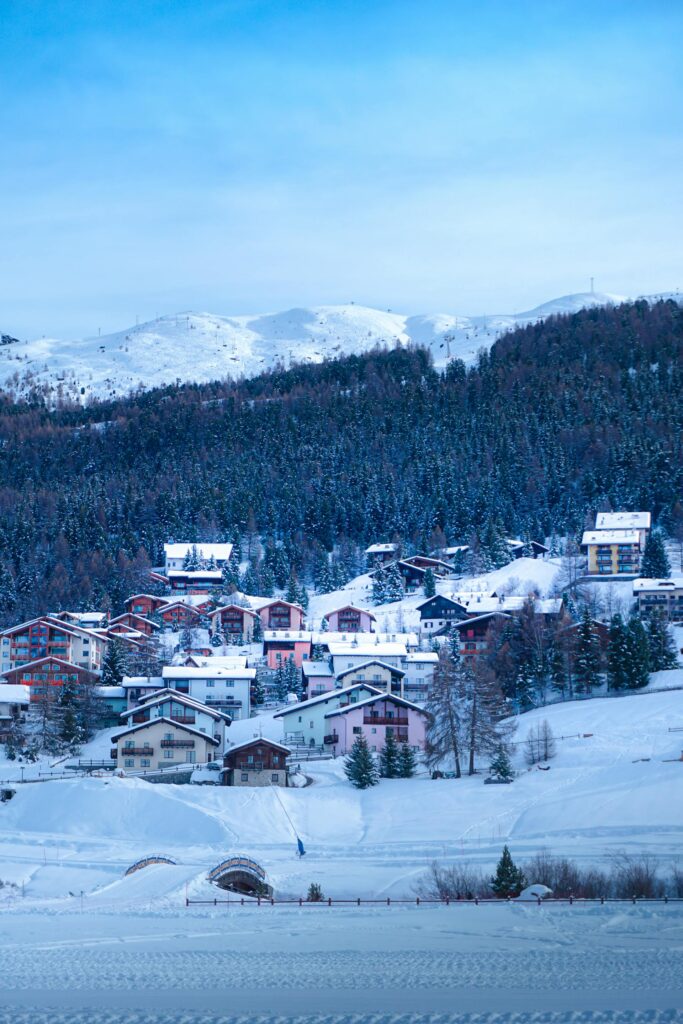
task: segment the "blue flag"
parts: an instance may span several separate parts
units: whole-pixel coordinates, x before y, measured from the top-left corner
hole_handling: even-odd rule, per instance
[[[305,855],[305,851],[304,846],[301,839],[297,837],[297,846],[298,854],[299,856],[303,856]]]

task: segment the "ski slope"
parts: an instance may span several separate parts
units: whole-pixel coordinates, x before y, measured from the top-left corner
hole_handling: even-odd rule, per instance
[[[192,312],[173,313],[105,336],[76,339],[43,338],[35,340],[21,340],[0,346],[0,386],[22,392],[30,385],[43,385],[55,395],[104,398],[138,389],[179,382],[204,382],[218,379],[249,377],[275,366],[317,362],[342,355],[365,352],[377,345],[394,346],[416,344],[428,347],[438,367],[457,357],[471,364],[480,348],[488,348],[506,330],[560,313],[572,313],[582,308],[624,301],[624,297],[605,293],[580,293],[563,296],[522,313],[470,316],[450,314],[408,315],[351,304],[296,308],[272,314],[230,316]]]

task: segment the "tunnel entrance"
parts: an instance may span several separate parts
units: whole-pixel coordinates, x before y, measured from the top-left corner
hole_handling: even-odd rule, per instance
[[[243,896],[270,898],[273,894],[273,887],[268,884],[266,874],[262,867],[250,858],[246,857],[233,857],[221,863],[209,873],[208,879],[222,889]]]

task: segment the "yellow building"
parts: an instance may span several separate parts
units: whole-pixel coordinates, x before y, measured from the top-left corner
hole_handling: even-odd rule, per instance
[[[641,548],[642,533],[638,530],[619,529],[611,530],[604,529],[584,532],[581,544],[588,550],[588,574],[602,576],[608,575],[637,576],[640,570]]]

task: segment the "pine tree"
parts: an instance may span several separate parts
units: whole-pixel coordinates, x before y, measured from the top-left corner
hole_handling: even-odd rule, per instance
[[[377,784],[379,780],[379,773],[373,757],[364,735],[360,734],[356,738],[350,752],[345,758],[344,771],[346,776],[354,787],[360,789],[368,788]]]
[[[432,598],[436,593],[436,584],[434,572],[431,567],[426,570],[423,581],[423,593],[426,598]]]
[[[200,561],[196,545],[192,545],[192,548],[187,550],[186,554],[183,561],[183,569],[186,571],[196,571],[200,569]]]
[[[256,614],[253,622],[253,626],[251,640],[254,643],[262,643],[263,639],[263,630],[260,615]]]
[[[399,744],[398,770],[397,775],[401,778],[410,778],[414,776],[417,770],[417,759],[413,748],[406,742]]]
[[[453,763],[456,779],[461,777],[461,758],[466,736],[466,708],[465,685],[470,673],[460,664],[454,664],[446,647],[442,646],[432,679],[431,687],[425,707],[430,717],[426,730],[425,753],[427,763],[434,768],[445,760]]]
[[[564,653],[557,638],[551,645],[548,655],[548,669],[552,686],[564,699],[568,683],[566,662]]]
[[[588,607],[585,607],[576,635],[576,655],[574,663],[574,673],[577,692],[590,693],[600,682],[599,670],[600,666],[600,654],[598,642],[594,632],[593,624]]]
[[[648,637],[649,671],[652,672],[672,669],[678,667],[678,660],[672,634],[665,617],[659,613],[655,612],[651,616],[648,622],[647,629]]]
[[[496,869],[496,873],[491,879],[491,888],[498,898],[516,897],[521,893],[526,881],[522,870],[516,867],[512,859],[508,846],[505,845]]]
[[[254,707],[261,706],[265,701],[265,690],[261,673],[257,666],[255,678],[251,686],[251,702]]]
[[[385,571],[385,603],[401,601],[404,595],[403,582],[400,571],[397,564],[393,562]]]
[[[378,565],[372,578],[372,598],[375,605],[383,604],[387,601],[386,590],[386,574],[385,569]]]
[[[645,686],[649,681],[649,646],[648,635],[642,621],[637,615],[633,614],[629,619],[626,629],[627,663],[627,680],[628,688],[635,689]]]
[[[523,712],[529,710],[535,706],[535,684],[532,669],[528,662],[524,662],[520,667],[515,683],[516,699],[516,704],[519,711]]]
[[[387,732],[385,744],[380,753],[379,762],[380,774],[382,778],[394,778],[398,776],[399,760],[399,750],[398,745],[392,733]]]
[[[514,773],[510,758],[504,745],[500,743],[494,753],[489,765],[489,772],[491,777],[497,781],[506,782],[511,782],[514,778]]]
[[[285,665],[281,660],[276,667],[274,685],[277,698],[282,701],[286,701],[289,693],[287,676],[285,670]]]
[[[115,637],[108,639],[102,663],[101,686],[119,686],[123,678],[128,672],[128,652],[122,641]]]
[[[666,552],[662,536],[659,531],[651,531],[648,536],[641,563],[640,572],[641,577],[653,579],[668,579],[671,574],[671,567]]]
[[[68,749],[72,752],[76,750],[83,739],[83,735],[78,718],[76,692],[72,683],[66,682],[62,686],[59,698],[59,716],[60,720],[59,737]]]
[[[627,688],[629,684],[629,670],[628,666],[629,654],[627,631],[621,615],[617,613],[610,619],[609,642],[607,653],[607,672],[608,690],[621,690]]]
[[[293,658],[289,657],[285,663],[284,674],[284,684],[287,690],[287,694],[293,693],[301,699],[303,686],[302,681],[302,674],[300,669],[298,669]]]

